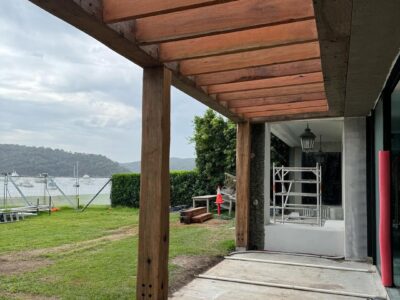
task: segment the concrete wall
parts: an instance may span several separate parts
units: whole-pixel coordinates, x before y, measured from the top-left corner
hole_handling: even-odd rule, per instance
[[[313,254],[317,255],[336,256],[343,257],[344,253],[344,230],[343,221],[337,221],[327,220],[323,227],[298,224],[270,224],[265,226],[265,250],[274,251],[294,253]]]
[[[356,117],[354,118],[345,118],[343,130],[343,166],[342,170],[343,174],[343,183],[342,188],[345,225],[345,255],[346,259],[355,260],[361,260],[366,259],[367,255],[367,201],[366,186],[367,182],[366,171],[366,121],[365,117]]]

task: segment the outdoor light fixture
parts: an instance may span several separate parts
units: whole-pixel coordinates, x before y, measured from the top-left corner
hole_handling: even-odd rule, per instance
[[[315,140],[316,136],[312,133],[309,127],[308,123],[307,122],[307,127],[304,132],[300,135],[301,141],[302,150],[305,152],[307,152],[311,151],[314,147]]]

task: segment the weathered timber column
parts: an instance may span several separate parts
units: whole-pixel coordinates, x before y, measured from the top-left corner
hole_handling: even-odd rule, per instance
[[[237,198],[236,201],[236,248],[239,250],[247,250],[249,243],[249,216],[250,194],[250,145],[251,147],[250,137],[251,131],[249,122],[238,123],[237,129],[236,168],[236,186],[237,184],[236,193]]]
[[[137,283],[137,299],[168,299],[168,260],[169,238],[169,216],[170,194],[169,169],[170,135],[170,95],[171,75],[170,71],[162,67],[144,68],[143,83],[142,124],[141,176],[140,191],[139,249]]]

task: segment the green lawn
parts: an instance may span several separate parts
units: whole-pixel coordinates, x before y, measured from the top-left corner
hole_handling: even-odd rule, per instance
[[[93,207],[82,213],[69,209],[64,209],[49,216],[44,214],[15,224],[0,224],[0,299],[44,299],[48,298],[71,299],[133,299],[135,292],[137,250],[138,236],[137,238],[138,213],[137,209]],[[199,225],[179,225],[177,214],[171,214],[170,253],[170,285],[176,285],[175,279],[180,281],[187,269],[178,263],[181,258],[189,258],[194,262],[224,255],[234,248],[234,238],[233,222],[215,220]]]

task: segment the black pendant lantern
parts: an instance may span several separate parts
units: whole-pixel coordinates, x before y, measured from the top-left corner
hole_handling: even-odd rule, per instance
[[[307,127],[300,137],[301,139],[301,143],[302,149],[304,152],[308,152],[312,150],[313,150],[316,136],[312,133],[309,127],[308,123],[307,122]]]

